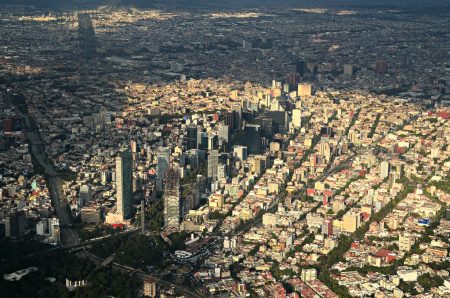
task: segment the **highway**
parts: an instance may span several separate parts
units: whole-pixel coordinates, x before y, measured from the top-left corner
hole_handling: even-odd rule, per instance
[[[159,284],[163,286],[168,288],[172,287],[180,293],[188,297],[198,298],[202,298],[207,297],[201,294],[192,291],[178,285],[159,278],[159,277],[147,274],[145,274],[142,270],[123,265],[113,262],[111,265],[113,269],[125,273],[133,274],[143,280],[151,278],[155,280]],[[98,265],[100,265],[104,260],[88,252],[84,252],[92,261]]]
[[[26,128],[24,131],[25,135],[30,147],[30,152],[35,160],[42,168],[48,178],[48,184],[52,205],[60,222],[61,240],[62,244],[66,246],[72,246],[77,245],[80,243],[78,235],[75,230],[71,228],[72,220],[67,202],[65,200],[62,188],[62,181],[49,158],[46,154],[44,143],[39,132],[38,127],[35,121],[28,113],[24,113],[17,105],[16,96],[8,94],[3,94],[6,100],[14,106],[17,113],[24,119]]]

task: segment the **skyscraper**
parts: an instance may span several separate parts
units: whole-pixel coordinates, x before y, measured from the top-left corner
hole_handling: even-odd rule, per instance
[[[229,127],[232,132],[234,132],[235,128],[234,127],[233,118],[233,114],[232,112],[228,112],[224,114],[224,121],[225,125]]]
[[[211,150],[213,150],[217,148],[218,144],[218,136],[216,135],[208,135],[208,148],[206,149]]]
[[[163,189],[163,183],[165,176],[166,173],[169,166],[170,160],[170,148],[161,148],[158,150],[157,157],[157,176],[156,187],[158,191],[162,191]]]
[[[220,153],[219,154],[218,150],[211,150],[210,152],[209,150],[208,161],[207,176],[213,180],[216,180],[218,175],[218,168]]]
[[[186,145],[187,149],[196,149],[197,147],[197,127],[194,125],[187,127],[187,136]]]
[[[304,77],[306,72],[306,62],[304,61],[297,61],[296,64],[296,72],[302,77]]]
[[[375,70],[377,74],[384,75],[386,73],[387,69],[387,64],[386,60],[378,60],[377,62],[376,60]]]
[[[244,128],[244,137],[243,144],[247,146],[249,155],[250,154],[260,154],[261,152],[261,129],[260,125],[252,124],[247,124]]]
[[[207,150],[208,148],[208,133],[201,130],[200,129],[197,133],[197,149],[202,150]]]
[[[78,23],[79,43],[82,51],[85,56],[90,57],[96,52],[96,42],[95,33],[92,21],[90,15],[85,13],[81,14],[81,12],[78,16]]]
[[[180,184],[180,174],[178,168],[170,167],[167,171],[165,176],[164,185],[164,225],[166,229],[178,229],[179,227],[181,215]]]
[[[284,111],[267,111],[265,114],[272,119],[274,128],[273,127],[273,132],[276,133],[280,132],[283,133],[286,131],[287,119],[287,113]]]
[[[83,185],[80,187],[79,198],[80,204],[81,206],[88,202],[92,199],[92,190],[90,186],[91,185]]]
[[[6,217],[5,224],[5,236],[9,238],[18,239],[22,238],[25,235],[26,217],[24,211],[16,211],[11,213]]]
[[[130,219],[133,213],[133,202],[132,179],[132,157],[130,149],[125,149],[121,150],[116,158],[116,180],[117,202],[117,214],[122,215],[124,219]]]
[[[229,126],[221,123],[218,126],[218,134],[219,144],[228,143],[229,141],[229,137],[230,133]]]
[[[232,105],[233,115],[233,128],[234,130],[238,130],[241,128],[242,114],[242,108],[240,104],[234,104]]]
[[[287,77],[288,84],[292,87],[297,86],[300,81],[300,74],[296,72],[292,73],[289,73]]]

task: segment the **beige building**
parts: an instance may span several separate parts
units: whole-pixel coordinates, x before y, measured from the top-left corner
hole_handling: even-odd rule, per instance
[[[302,83],[298,84],[298,96],[311,96],[312,94],[312,85],[310,84],[305,83]]]
[[[301,279],[306,282],[307,281],[309,281],[317,279],[317,273],[316,269],[312,268],[308,269],[302,269],[301,275]]]
[[[413,241],[412,236],[410,233],[406,233],[402,235],[401,233],[399,236],[399,250],[402,251],[410,251],[413,244]]]
[[[156,282],[154,279],[150,278],[144,280],[144,296],[147,297],[156,297]]]
[[[301,123],[302,111],[299,109],[293,109],[292,112],[292,124],[294,128],[301,128]]]
[[[348,232],[352,233],[356,231],[359,227],[361,224],[360,214],[357,212],[352,212],[349,212],[344,215],[343,220],[342,231],[344,232]]]

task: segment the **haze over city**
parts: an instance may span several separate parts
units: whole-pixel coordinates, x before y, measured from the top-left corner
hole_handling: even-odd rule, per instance
[[[336,297],[421,298],[450,297],[450,2],[442,0],[362,1],[351,0],[321,1],[193,0],[71,0],[0,0],[0,278],[0,297],[220,297],[332,298]]]

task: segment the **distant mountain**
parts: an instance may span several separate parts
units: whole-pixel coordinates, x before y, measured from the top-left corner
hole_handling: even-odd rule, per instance
[[[130,6],[146,8],[150,8],[154,7],[153,4],[158,1],[150,0],[0,0],[0,5],[20,5],[33,6],[39,8],[53,8],[76,7],[85,7],[108,6]]]
[[[160,7],[171,8],[169,7],[202,8],[232,9],[235,8],[261,8],[300,7],[309,8],[313,7],[330,8],[350,8],[354,7],[379,8],[398,8],[415,10],[416,9],[426,7],[430,8],[437,7],[450,10],[450,1],[446,0],[349,0],[0,0],[0,4],[15,5],[27,5],[44,8],[80,7],[105,5],[110,6],[131,6],[145,8]]]

